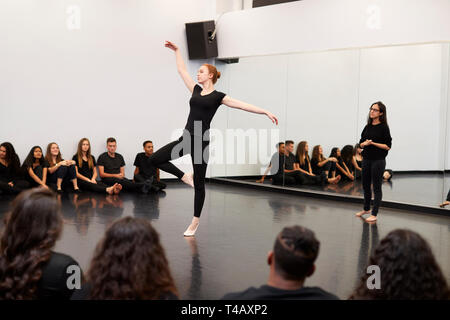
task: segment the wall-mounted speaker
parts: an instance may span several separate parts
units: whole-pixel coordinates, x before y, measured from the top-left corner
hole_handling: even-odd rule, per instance
[[[208,21],[199,22],[191,23],[186,23],[186,33],[188,48],[189,59],[202,59],[213,58],[218,56],[217,42],[217,38],[211,39],[213,33],[215,28],[215,24],[213,20]]]

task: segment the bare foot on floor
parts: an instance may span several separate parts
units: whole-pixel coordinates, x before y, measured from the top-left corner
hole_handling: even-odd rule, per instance
[[[107,188],[106,187],[106,192],[110,195],[112,195],[114,192],[114,186],[112,186]]]
[[[113,185],[114,190],[114,194],[119,194],[122,189],[122,185],[118,183],[117,183]]]
[[[446,201],[439,205],[441,208],[443,208],[448,205],[450,204],[450,201]]]
[[[191,186],[192,187],[194,187],[193,177],[193,173],[185,173],[183,177],[181,179],[183,182]]]
[[[369,211],[362,210],[362,211],[356,213],[355,215],[358,217],[360,217],[365,214],[369,214],[371,212]]]
[[[339,174],[337,177],[333,178],[329,178],[328,181],[330,184],[336,184],[340,181],[341,177]]]

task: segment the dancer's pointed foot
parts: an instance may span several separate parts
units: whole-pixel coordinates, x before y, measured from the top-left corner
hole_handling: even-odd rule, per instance
[[[366,219],[364,220],[367,222],[373,222],[377,221],[377,217],[372,215],[370,216]]]
[[[446,201],[439,205],[441,208],[443,208],[448,205],[450,204],[450,201]]]
[[[369,214],[371,212],[369,211],[363,210],[361,211],[356,213],[355,215],[358,217],[360,217],[365,214]]]
[[[191,186],[192,187],[194,187],[193,175],[192,171],[191,173],[185,173],[183,177],[181,179],[183,182]]]
[[[199,218],[195,217],[194,216],[191,223],[184,233],[184,236],[187,237],[191,237],[195,235],[195,231],[196,232],[199,225]]]

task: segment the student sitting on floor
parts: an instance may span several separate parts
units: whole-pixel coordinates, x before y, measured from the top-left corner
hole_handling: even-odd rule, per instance
[[[269,176],[272,180],[272,184],[277,185],[283,185],[283,172],[285,152],[285,142],[279,142],[276,146],[278,151],[273,154],[270,163],[261,179],[257,180],[258,183],[263,183],[269,171],[271,175]]]
[[[12,144],[8,142],[5,142],[0,145],[0,193],[11,194],[17,194],[26,189],[29,185],[29,183],[23,179],[23,170],[21,170],[19,157],[18,157]]]
[[[122,156],[118,153],[116,153],[117,144],[114,138],[111,137],[107,139],[107,147],[108,151],[103,153],[99,156],[97,164],[99,169],[99,173],[103,183],[109,186],[114,186],[116,183],[121,185],[124,191],[133,191],[142,193],[147,194],[150,189],[151,185],[146,182],[142,183],[138,182],[133,182],[125,177],[125,162]]]
[[[144,152],[138,153],[136,156],[134,163],[135,168],[134,177],[134,182],[145,182],[146,180],[150,180],[152,187],[153,191],[159,191],[164,189],[168,186],[166,184],[161,182],[159,177],[160,173],[159,168],[154,167],[152,163],[148,159],[153,153],[153,142],[148,140],[143,143]]]
[[[315,265],[314,263],[318,256],[320,244],[311,230],[300,226],[293,226],[291,227],[285,227],[278,235],[275,241],[273,251],[268,252],[267,262],[270,267],[270,271],[267,284],[257,288],[251,287],[241,292],[230,293],[225,295],[222,300],[276,300],[281,299],[298,300],[337,300],[338,297],[317,287],[304,287],[305,278],[312,276],[315,270]]]

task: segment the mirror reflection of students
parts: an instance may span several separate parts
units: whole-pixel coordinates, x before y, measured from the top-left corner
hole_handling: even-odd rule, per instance
[[[380,204],[382,199],[382,188],[383,174],[385,170],[386,163],[385,159],[391,147],[392,139],[387,121],[386,106],[380,101],[371,104],[367,124],[361,133],[360,146],[363,147],[362,178],[364,193],[364,209],[355,215],[359,217],[365,214],[372,214],[365,220],[371,222],[376,221]],[[372,193],[372,185],[374,194],[374,204],[370,213],[370,205]]]
[[[328,178],[332,178],[336,177],[336,168],[337,158],[331,157],[325,158],[323,154],[323,149],[321,145],[316,145],[313,149],[311,160],[311,164],[312,172],[316,175],[320,175],[323,171]]]
[[[440,205],[441,208],[443,208],[448,205],[450,204],[450,191],[449,189],[446,199],[446,201],[445,201],[441,204]]]

